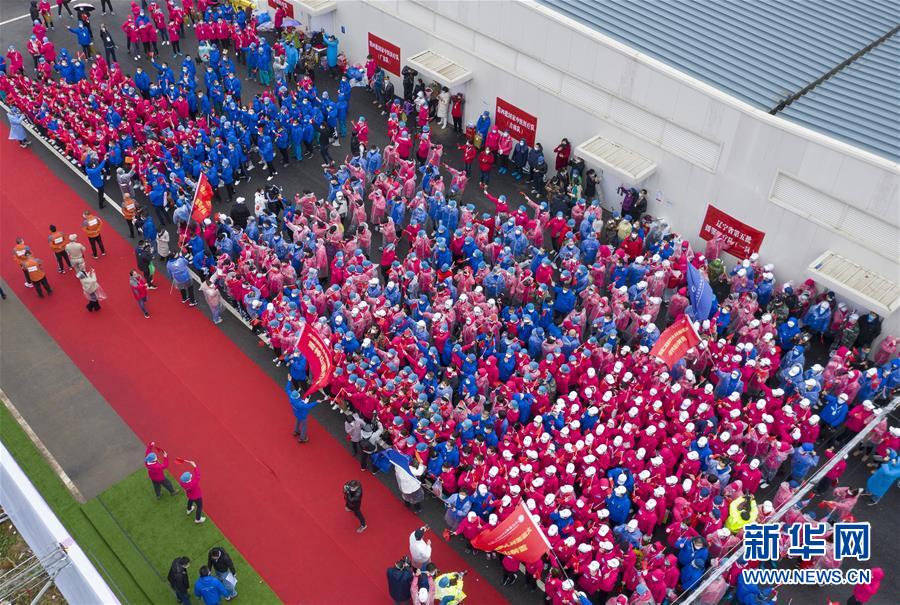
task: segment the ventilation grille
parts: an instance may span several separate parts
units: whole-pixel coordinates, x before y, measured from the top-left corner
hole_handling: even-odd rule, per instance
[[[651,160],[639,154],[601,136],[595,136],[576,147],[576,153],[588,162],[592,161],[621,174],[627,177],[632,184],[639,184],[655,172],[656,164]]]
[[[439,82],[451,86],[456,86],[465,82],[472,78],[471,72],[448,58],[429,49],[412,56],[406,62],[419,71],[434,78]]]
[[[897,283],[866,269],[857,263],[828,250],[808,267],[815,280],[827,285],[836,291],[884,315],[890,315],[900,304],[900,287]]]
[[[297,0],[297,4],[302,11],[313,16],[317,16],[334,11],[337,7],[337,2],[334,0]]]

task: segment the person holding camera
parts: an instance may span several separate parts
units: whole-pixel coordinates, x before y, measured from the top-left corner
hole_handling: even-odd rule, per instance
[[[355,517],[359,520],[360,524],[356,531],[360,533],[364,532],[367,528],[366,520],[361,511],[361,504],[363,495],[361,483],[356,480],[351,480],[343,485],[343,493],[345,504],[345,510],[353,513]]]

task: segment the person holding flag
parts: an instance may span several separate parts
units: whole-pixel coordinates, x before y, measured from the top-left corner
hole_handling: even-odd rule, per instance
[[[186,514],[189,515],[195,511],[195,524],[202,524],[207,519],[202,514],[203,504],[202,492],[200,486],[199,469],[195,461],[180,458],[176,458],[175,462],[189,464],[194,470],[182,473],[178,480],[187,497]]]
[[[190,273],[186,259],[181,254],[177,254],[168,261],[166,266],[167,272],[172,280],[175,287],[179,289],[182,299],[182,303],[188,303],[188,307],[197,307],[192,279]]]
[[[289,400],[291,406],[296,420],[293,433],[298,442],[302,444],[308,442],[307,432],[308,426],[308,416],[310,411],[319,404],[319,401],[308,401],[302,397],[299,391],[293,389],[290,379],[285,386],[285,390],[288,394]]]
[[[171,482],[165,474],[165,470],[169,464],[166,451],[156,445],[155,440],[148,443],[145,452],[145,465],[155,493],[157,501],[161,496],[161,488],[164,486],[171,496],[177,493]]]
[[[714,315],[718,307],[716,298],[708,281],[693,264],[687,263],[687,280],[689,300],[690,302],[687,312],[696,321],[703,321],[708,319]]]
[[[424,492],[420,478],[424,475],[426,468],[419,459],[418,455],[413,456],[412,459],[406,462],[407,458],[398,453],[398,457],[403,458],[400,462],[396,461],[394,457],[389,456],[388,458],[394,466],[395,475],[404,505],[415,513],[420,513],[424,497]]]

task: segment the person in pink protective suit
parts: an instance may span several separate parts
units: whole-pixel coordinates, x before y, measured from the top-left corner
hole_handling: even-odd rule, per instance
[[[185,463],[191,466],[193,470],[183,472],[180,476],[178,480],[187,497],[186,514],[195,513],[195,523],[200,524],[206,521],[206,517],[202,516],[203,506],[203,502],[202,491],[200,485],[200,478],[199,469],[197,465],[194,461],[178,458],[177,457],[176,462],[181,463]]]

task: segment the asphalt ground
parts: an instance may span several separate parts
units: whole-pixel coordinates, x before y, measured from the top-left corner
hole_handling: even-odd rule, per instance
[[[860,520],[872,522],[873,529],[873,557],[865,566],[882,566],[886,571],[881,591],[871,603],[896,603],[900,594],[900,574],[895,573],[899,549],[896,490],[891,490],[878,506],[868,507],[861,501],[855,512]],[[278,174],[272,182],[283,188],[286,197],[307,189],[323,195],[328,189],[317,154],[302,162],[292,161],[287,168],[280,167],[280,157],[275,157]],[[219,326],[248,356],[278,382],[283,381],[284,370],[271,364],[271,351],[259,347],[257,337],[233,317],[223,314],[225,321]],[[67,452],[93,433],[95,421],[89,416],[77,415],[63,432],[51,426],[32,425],[51,451]],[[103,16],[95,10],[92,22],[95,32],[105,22],[120,46],[117,55],[125,73],[132,73],[138,64],[153,75],[155,70],[146,58],[136,61],[128,57],[120,27],[129,4],[126,0],[112,0],[118,14]],[[372,102],[371,93],[358,88],[352,92],[349,119],[365,116],[370,125],[370,144],[382,146],[388,142],[385,130],[386,118]],[[844,601],[852,591],[847,587],[780,587],[779,603],[822,603],[826,598]],[[92,205],[96,204],[96,192],[41,145],[36,144],[30,149],[42,158],[52,170]],[[0,25],[0,44],[4,49],[13,43],[25,55],[25,44],[31,32],[31,22],[26,18]],[[463,142],[463,137],[432,123],[432,139],[444,146],[444,162],[462,168],[461,155],[455,146]],[[495,170],[491,182],[491,193],[507,195],[512,204],[530,189],[527,185]],[[484,554],[462,555],[493,585],[500,587],[501,577],[499,564],[487,560]],[[342,417],[321,406],[312,411],[315,419],[344,444]],[[493,205],[477,188],[477,167],[461,202],[474,204],[478,213],[494,211]],[[73,51],[76,47],[75,36],[60,26],[74,23],[65,16],[56,18],[57,29],[47,33],[58,49],[64,46]],[[852,458],[841,484],[854,486],[863,485],[870,471],[856,458]],[[521,580],[515,586],[502,588],[503,594],[514,603],[537,603],[542,600],[539,594],[526,591]],[[433,498],[427,498],[421,517],[434,528],[443,527],[443,507]],[[258,167],[251,174],[253,180],[238,185],[236,195],[245,197],[251,204],[256,188],[268,184]],[[94,474],[100,477],[113,477],[122,463],[114,457],[94,457]],[[0,2],[0,23],[28,13],[28,1]],[[127,229],[117,211],[108,207],[101,212],[109,225],[127,237]],[[322,72],[317,72],[315,82],[319,90],[335,95],[337,82]],[[181,40],[182,51],[196,57],[196,40],[189,34]],[[245,101],[261,90],[253,81],[243,79],[243,96]],[[160,46],[160,57],[174,67],[182,58],[173,59],[170,46]],[[341,147],[333,147],[330,152],[336,161],[348,152],[349,138],[344,138]],[[383,479],[399,497],[393,476],[387,475]],[[13,359],[9,367],[12,372],[28,366]],[[230,204],[216,202],[214,211],[228,212]],[[761,494],[760,498],[771,498],[777,486],[773,485]],[[554,147],[557,141],[541,141],[546,151]],[[114,185],[107,188],[116,200],[120,198]],[[373,235],[373,251],[380,243],[378,233]],[[122,423],[122,431],[136,441],[132,432]],[[31,73],[30,58],[25,56],[26,72]],[[402,89],[398,78],[392,77],[399,93]],[[25,339],[41,336],[36,333],[24,334]],[[545,151],[551,164],[553,154]],[[35,407],[34,419],[41,413]],[[138,202],[149,204],[143,196]],[[8,372],[4,366],[4,384]],[[455,545],[462,554],[462,545]]]

